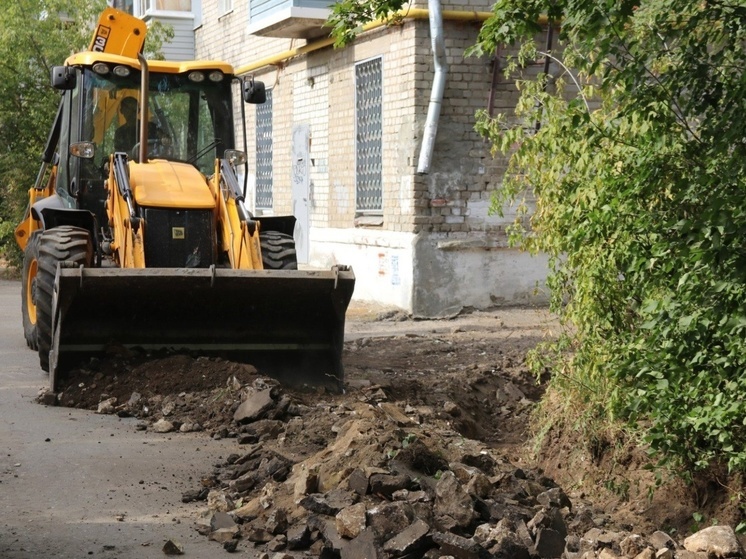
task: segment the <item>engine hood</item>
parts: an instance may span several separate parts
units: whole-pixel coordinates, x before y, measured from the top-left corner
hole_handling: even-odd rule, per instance
[[[141,206],[154,207],[193,209],[201,209],[214,208],[216,202],[204,176],[194,167],[190,164],[161,160],[152,160],[147,163],[140,163],[130,162],[130,183],[136,203]]]

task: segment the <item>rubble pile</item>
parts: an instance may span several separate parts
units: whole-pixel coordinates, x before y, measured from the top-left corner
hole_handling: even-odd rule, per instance
[[[638,526],[635,520],[596,498],[591,505],[584,495],[569,495],[537,467],[519,456],[532,408],[544,390],[524,365],[525,352],[539,340],[536,330],[527,326],[512,329],[482,320],[471,329],[453,328],[447,332],[360,337],[345,343],[346,393],[332,394],[309,387],[303,390],[289,389],[261,375],[254,367],[213,358],[178,355],[147,355],[124,351],[86,363],[68,376],[60,394],[40,393],[40,403],[90,409],[99,413],[138,418],[134,428],[159,433],[203,431],[211,438],[236,440],[235,452],[213,466],[205,463],[205,475],[181,499],[197,505],[196,530],[215,542],[216,553],[233,552],[259,559],[294,559],[305,557],[328,559],[530,558],[601,559],[713,559],[744,556],[739,538],[728,526],[713,526],[684,539],[683,531],[667,534]],[[175,543],[163,547],[164,555],[190,554]],[[567,462],[555,457],[547,469],[567,468]],[[663,528],[673,514],[651,520]],[[627,504],[626,511],[661,508]],[[380,330],[389,332],[394,326],[385,322]],[[676,505],[667,503],[663,513],[668,514]]]
[[[206,499],[208,508],[198,527],[207,536],[233,548],[236,539],[268,553],[297,552],[320,557],[434,557],[448,555],[529,557],[529,549],[538,546],[547,553],[561,552],[567,531],[564,516],[570,514],[570,500],[553,482],[538,473],[517,468],[479,441],[465,438],[451,427],[449,419],[462,413],[451,401],[438,410],[382,400],[382,388],[371,384],[356,399],[327,410],[331,436],[326,446],[300,460],[292,436],[305,430],[309,421],[316,427],[319,421],[313,410],[294,409],[287,396],[263,379],[244,389],[244,399],[233,414],[237,440],[248,444],[245,451],[233,455],[217,467],[203,488],[184,494],[184,500]]]
[[[317,422],[312,410],[294,409],[290,398],[268,380],[261,379],[243,389],[243,400],[234,413],[236,436],[247,447],[216,466],[212,476],[204,480],[201,487],[184,495],[184,501],[203,500],[208,504],[197,523],[197,530],[231,552],[246,547],[267,558],[311,557],[348,559],[381,558],[550,559],[609,559],[620,557],[639,559],[707,559],[713,557],[742,557],[741,545],[732,529],[723,526],[703,531],[679,543],[660,531],[646,538],[614,526],[611,518],[583,502],[574,507],[565,492],[539,470],[517,467],[480,441],[464,438],[433,410],[380,401],[381,387],[370,385],[356,402],[337,406],[326,413],[334,420],[328,445],[300,461],[291,439],[306,428],[306,421]],[[447,403],[448,416],[461,414]]]

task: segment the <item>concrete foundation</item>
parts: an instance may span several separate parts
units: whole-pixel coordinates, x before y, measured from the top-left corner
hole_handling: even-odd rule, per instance
[[[311,266],[323,268],[336,264],[352,265],[356,277],[356,288],[352,299],[396,306],[416,317],[431,318],[453,316],[465,308],[485,309],[498,306],[545,305],[549,301],[545,284],[547,260],[544,256],[532,256],[525,252],[500,245],[486,238],[479,239],[472,234],[467,239],[455,240],[444,234],[417,234],[349,229],[311,229]]]

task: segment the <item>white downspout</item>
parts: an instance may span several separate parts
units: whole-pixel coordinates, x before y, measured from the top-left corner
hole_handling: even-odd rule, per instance
[[[444,92],[447,72],[447,65],[443,32],[443,21],[440,0],[428,0],[430,29],[435,71],[427,117],[424,129],[417,171],[418,174],[427,174],[430,168]]]

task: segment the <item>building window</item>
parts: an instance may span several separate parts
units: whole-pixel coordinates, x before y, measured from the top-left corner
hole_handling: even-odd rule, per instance
[[[380,214],[383,208],[382,203],[382,58],[379,57],[357,64],[355,68],[356,92],[356,210],[358,214]]]
[[[166,11],[182,11],[191,12],[192,8],[192,4],[191,0],[139,0],[139,13],[134,14],[141,16],[151,12]]]
[[[272,125],[273,101],[272,90],[266,90],[266,103],[256,105],[256,173],[255,204],[257,209],[271,209],[273,205],[273,158]]]
[[[218,12],[219,16],[225,15],[233,10],[233,0],[218,0]]]
[[[134,13],[134,8],[133,4],[134,0],[113,0],[111,5],[115,8],[122,11],[132,14]]]

